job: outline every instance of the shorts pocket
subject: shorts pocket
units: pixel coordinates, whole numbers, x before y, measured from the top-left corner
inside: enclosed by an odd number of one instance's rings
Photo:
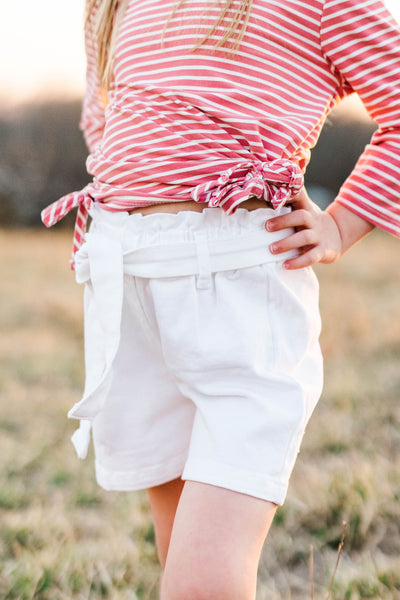
[[[151,281],[155,312],[165,359],[170,368],[178,371],[208,371],[227,368],[243,368],[260,363],[264,364],[272,362],[273,343],[268,311],[268,284],[264,265],[257,265],[249,268],[213,273],[210,287],[206,289],[197,289],[195,276],[173,279],[159,279]]]

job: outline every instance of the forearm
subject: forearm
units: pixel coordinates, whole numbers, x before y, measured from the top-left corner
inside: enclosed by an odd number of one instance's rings
[[[350,248],[369,233],[376,227],[373,224],[359,216],[338,202],[334,202],[327,207],[326,211],[335,221],[340,234],[342,245],[341,256]]]

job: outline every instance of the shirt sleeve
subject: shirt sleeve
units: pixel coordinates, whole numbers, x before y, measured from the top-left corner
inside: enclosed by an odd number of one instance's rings
[[[345,94],[354,90],[358,93],[372,118],[377,122],[378,128],[335,200],[368,221],[400,238],[400,28],[381,0],[325,0],[321,25],[321,43],[325,58],[329,61],[341,84]]]
[[[86,28],[85,35],[85,46],[87,63],[86,72],[86,89],[84,97],[80,123],[80,127],[83,132],[88,149],[92,153],[97,145],[102,139],[105,123],[104,108],[101,98],[101,91],[97,68],[97,49],[94,32],[93,15]]]

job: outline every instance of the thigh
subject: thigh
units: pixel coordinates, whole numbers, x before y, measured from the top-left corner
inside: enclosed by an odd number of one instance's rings
[[[193,481],[186,481],[179,503],[174,522],[163,581],[161,599],[165,600],[187,598],[215,598],[235,600],[250,600],[255,598],[257,569],[262,548],[276,510],[276,504],[220,487]]]

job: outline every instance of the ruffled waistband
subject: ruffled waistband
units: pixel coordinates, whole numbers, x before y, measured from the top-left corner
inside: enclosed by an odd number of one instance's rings
[[[214,240],[229,239],[258,231],[265,232],[264,225],[266,220],[291,211],[290,207],[282,207],[278,211],[271,208],[261,208],[250,211],[238,208],[234,215],[229,215],[220,209],[206,208],[201,212],[187,210],[176,213],[153,213],[144,215],[140,213],[116,212],[106,211],[94,204],[88,213],[94,219],[91,228],[91,233],[106,235],[120,242],[124,251],[130,251],[152,245],[195,242],[196,234],[201,231],[208,240]]]

